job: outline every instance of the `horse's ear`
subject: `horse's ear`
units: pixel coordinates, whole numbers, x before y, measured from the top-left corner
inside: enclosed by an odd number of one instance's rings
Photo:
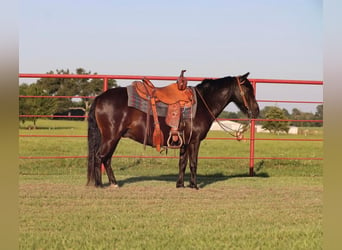
[[[247,78],[250,73],[248,71],[247,73],[241,76],[239,76],[240,84],[243,84]]]
[[[247,73],[241,76],[241,79],[245,80],[246,78],[247,80],[248,75],[249,77],[250,72],[247,72]]]

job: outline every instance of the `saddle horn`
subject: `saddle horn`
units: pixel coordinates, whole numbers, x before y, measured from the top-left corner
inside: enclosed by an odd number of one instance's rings
[[[178,79],[177,80],[178,89],[181,90],[185,90],[187,86],[187,80],[184,76],[184,74],[186,71],[187,70],[182,70],[180,75]]]

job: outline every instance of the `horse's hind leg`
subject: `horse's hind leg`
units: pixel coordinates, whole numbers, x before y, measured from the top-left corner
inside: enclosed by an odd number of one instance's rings
[[[117,186],[117,182],[112,168],[111,165],[112,156],[114,152],[119,141],[119,139],[108,139],[102,138],[102,143],[98,154],[101,159],[101,163],[102,162],[104,166],[108,177],[109,183],[109,185],[113,185]]]
[[[109,185],[113,185],[114,187],[118,187],[117,183],[113,170],[111,166],[112,154],[110,154],[108,158],[104,163],[104,166],[108,177],[109,183]]]
[[[94,174],[95,186],[98,187],[102,187],[102,180],[101,169],[100,167],[102,162],[101,159],[98,155],[95,156],[94,167]]]

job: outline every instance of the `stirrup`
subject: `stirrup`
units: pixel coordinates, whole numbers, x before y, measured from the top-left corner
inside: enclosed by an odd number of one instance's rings
[[[172,143],[176,142],[172,140],[172,138],[174,135],[170,130],[169,136],[167,140],[167,147],[172,149],[176,149],[180,148],[183,144],[183,140],[181,136],[179,131],[177,131],[178,140],[178,144],[174,145],[174,143],[172,146]]]

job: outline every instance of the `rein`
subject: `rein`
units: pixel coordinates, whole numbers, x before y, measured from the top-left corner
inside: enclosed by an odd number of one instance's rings
[[[251,122],[250,118],[248,124],[243,125],[241,130],[241,125],[240,125],[238,130],[234,130],[225,125],[217,119],[210,109],[207,103],[203,97],[200,93],[196,87],[195,89],[197,93],[200,97],[205,106],[209,113],[212,117],[223,130],[228,133],[239,141],[243,139],[243,134],[249,127]],[[250,113],[250,109],[248,107],[247,101],[244,93],[241,86],[244,82],[243,80],[242,84],[239,79],[239,77],[236,77],[237,83],[239,87],[240,93],[242,97],[244,104],[248,111],[248,113]]]

